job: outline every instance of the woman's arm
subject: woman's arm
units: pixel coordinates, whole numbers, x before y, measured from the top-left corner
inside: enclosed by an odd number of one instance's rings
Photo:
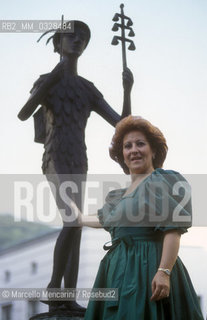
[[[181,236],[179,232],[175,230],[176,231],[171,231],[166,233],[164,237],[163,244],[162,255],[160,263],[159,268],[168,269],[171,271],[176,261],[178,253],[180,242],[180,236]],[[170,276],[165,273],[165,272],[158,270],[154,277],[152,281],[152,292],[151,301],[156,301],[165,298],[169,296],[170,288]]]
[[[82,226],[81,227],[85,226],[95,228],[101,228],[102,226],[99,221],[97,214],[87,215],[87,216],[82,214],[82,213],[77,206],[75,202],[71,199],[70,198],[69,205],[70,207],[74,213],[77,220],[78,226]]]
[[[81,225],[84,226],[95,228],[101,228],[102,226],[99,221],[98,216],[97,218],[97,214],[93,214],[95,215],[87,215],[89,216],[82,215],[81,218]]]

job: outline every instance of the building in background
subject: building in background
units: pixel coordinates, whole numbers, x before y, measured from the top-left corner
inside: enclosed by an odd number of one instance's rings
[[[49,282],[52,270],[53,262],[53,251],[59,231],[55,230],[44,235],[39,236],[34,239],[25,241],[9,248],[0,251],[0,288],[46,288]],[[109,235],[102,230],[89,230],[88,228],[84,228],[82,239],[79,278],[77,288],[90,288],[92,287],[99,263],[105,252],[102,248],[104,242],[108,240]],[[38,313],[47,312],[48,307],[39,301],[11,300],[0,300],[0,320],[12,320],[16,319],[27,320],[31,316]],[[83,305],[87,306],[87,301],[79,301]]]
[[[51,276],[52,268],[53,253],[54,247],[59,231],[55,230],[44,235],[39,236],[34,239],[26,241],[6,249],[0,251],[0,288],[46,288]],[[109,234],[100,229],[94,229],[84,228],[83,231],[81,246],[79,277],[78,282],[78,288],[91,288],[93,284],[100,261],[105,253],[102,247],[105,242],[109,240]],[[207,270],[207,252],[204,248],[184,246],[180,248],[180,256],[187,268],[193,281],[194,286],[199,297],[203,314],[206,315],[207,309],[207,299],[205,270]],[[5,320],[17,320],[15,319],[27,320],[31,316],[38,313],[47,312],[47,306],[38,301],[20,300],[0,300],[0,319]],[[83,305],[87,305],[87,301],[79,301]]]

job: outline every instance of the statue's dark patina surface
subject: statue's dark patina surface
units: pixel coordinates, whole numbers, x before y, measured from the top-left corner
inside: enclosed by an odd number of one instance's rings
[[[35,83],[31,91],[31,96],[18,115],[21,120],[26,120],[32,115],[39,105],[42,107],[34,114],[35,126],[35,142],[44,143],[44,149],[42,169],[49,182],[54,182],[57,191],[63,182],[68,181],[73,181],[78,187],[78,193],[69,194],[81,210],[81,196],[83,193],[81,189],[81,182],[86,179],[87,167],[88,169],[85,140],[85,131],[87,120],[90,115],[91,111],[95,111],[109,123],[113,126],[123,117],[131,113],[130,94],[133,82],[133,77],[129,69],[125,69],[123,73],[124,100],[123,109],[121,116],[113,110],[105,100],[99,90],[95,87],[93,83],[78,75],[77,70],[78,57],[82,54],[90,39],[90,29],[86,24],[80,21],[73,21],[74,25],[74,32],[68,33],[64,33],[56,32],[53,37],[54,50],[63,56],[61,61],[50,73],[42,75]],[[63,217],[63,227],[57,240],[54,252],[54,260],[52,276],[48,288],[60,288],[62,279],[64,275],[64,284],[66,288],[75,288],[77,280],[81,231],[80,227],[75,227],[69,223]],[[59,308],[84,312],[81,306],[72,301],[50,302],[50,309]],[[66,214],[65,217],[70,216],[70,208],[62,201],[58,191],[55,198],[59,209],[65,209]]]

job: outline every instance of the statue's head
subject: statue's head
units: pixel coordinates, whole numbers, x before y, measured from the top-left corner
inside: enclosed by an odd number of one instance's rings
[[[67,56],[67,55],[74,54],[77,56],[80,56],[88,44],[90,37],[91,34],[88,25],[81,21],[80,21],[74,20],[76,21],[69,21],[66,23],[66,27],[69,23],[74,23],[74,31],[72,32],[65,32],[61,33],[60,30],[56,31],[53,37],[53,39],[54,51]]]
[[[68,56],[73,55],[77,57],[79,57],[82,53],[88,44],[90,37],[91,33],[89,28],[88,25],[81,21],[76,20],[72,20],[65,23],[66,29],[66,31],[61,32],[61,29],[54,30],[54,29],[45,32],[38,40],[38,42],[47,34],[50,32],[55,32],[52,36],[48,38],[46,44],[48,44],[51,39],[53,39],[54,51],[64,56]],[[73,32],[68,29],[69,32],[67,32],[67,26],[69,26],[69,24],[73,24],[74,28]]]

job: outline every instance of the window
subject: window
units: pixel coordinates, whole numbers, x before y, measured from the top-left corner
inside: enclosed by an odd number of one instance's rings
[[[12,320],[11,312],[12,310],[12,306],[11,304],[9,305],[3,305],[2,308],[2,320]]]
[[[36,274],[38,269],[38,264],[36,262],[32,262],[31,265],[31,272],[32,274]]]
[[[11,272],[8,270],[6,270],[4,276],[4,278],[6,283],[10,281],[11,279]]]

